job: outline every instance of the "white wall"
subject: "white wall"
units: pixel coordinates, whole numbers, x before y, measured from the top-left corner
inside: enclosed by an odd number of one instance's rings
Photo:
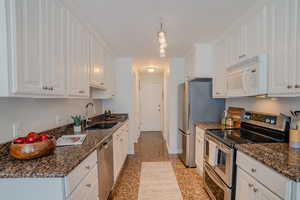
[[[184,82],[184,59],[182,58],[172,58],[170,61],[169,73],[164,77],[168,77],[167,82],[165,85],[167,88],[167,104],[168,108],[166,108],[167,112],[167,118],[169,126],[168,125],[169,128],[166,133],[167,137],[167,144],[169,153],[172,154],[180,153],[182,151],[180,138],[178,134],[178,86],[179,84]]]
[[[134,113],[135,99],[134,90],[136,81],[135,80],[135,74],[133,70],[133,59],[128,57],[118,58],[116,62],[116,69],[115,67],[116,75],[116,93],[114,99],[107,100],[103,100],[103,110],[110,109],[114,113],[129,113],[129,128],[130,132],[129,139],[129,153],[132,154],[134,153],[134,143],[136,142],[136,138],[138,130],[137,123],[136,125]]]
[[[14,138],[13,127],[14,123],[15,124],[20,127],[17,135],[23,135],[30,131],[36,131],[38,132],[43,131],[64,125],[72,122],[70,116],[73,114],[85,114],[84,106],[89,102],[93,102],[95,105],[97,115],[98,114],[102,113],[102,104],[100,100],[78,99],[36,99],[14,98],[0,98],[0,125],[1,129],[0,134],[0,143],[6,142]]]
[[[281,114],[279,113],[289,114],[289,110],[300,110],[300,97],[290,98],[266,98],[266,99],[251,97],[247,97],[245,98],[241,98],[227,99],[226,101],[226,105],[227,107],[231,106],[242,107],[246,109],[246,110],[262,112],[274,114]]]

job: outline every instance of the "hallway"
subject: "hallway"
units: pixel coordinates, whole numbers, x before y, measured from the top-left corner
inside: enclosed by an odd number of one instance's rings
[[[138,200],[139,185],[141,168],[141,162],[150,162],[169,161],[172,163],[176,176],[182,195],[184,200],[207,200],[209,199],[206,193],[202,187],[203,183],[202,178],[197,174],[196,169],[191,169],[185,168],[181,161],[180,161],[176,155],[168,155],[166,145],[160,132],[142,132],[138,142],[135,146],[135,150],[136,154],[128,156],[128,158],[121,173],[117,183],[114,190],[112,200]]]

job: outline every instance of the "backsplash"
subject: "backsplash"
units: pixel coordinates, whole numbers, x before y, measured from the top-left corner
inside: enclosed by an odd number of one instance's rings
[[[72,122],[70,116],[74,114],[85,114],[85,105],[89,102],[93,102],[95,106],[97,112],[92,115],[102,114],[102,103],[100,100],[82,99],[42,99],[8,98],[0,98],[0,143],[3,143],[13,139],[15,130],[17,131],[17,135],[22,135],[29,131],[34,131],[39,132],[58,127]]]
[[[238,98],[226,99],[226,107],[232,106],[245,108],[246,110],[262,112],[274,114],[281,114],[279,113],[289,114],[289,110],[300,110],[300,97],[287,98],[283,97],[279,98],[263,98],[249,97],[246,97],[242,98]]]

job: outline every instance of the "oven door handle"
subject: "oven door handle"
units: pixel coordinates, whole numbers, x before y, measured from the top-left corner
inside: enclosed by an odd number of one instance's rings
[[[218,186],[224,190],[228,189],[227,188],[227,187],[223,182],[219,180],[219,178],[211,168],[205,163],[205,169],[207,172],[209,176]]]

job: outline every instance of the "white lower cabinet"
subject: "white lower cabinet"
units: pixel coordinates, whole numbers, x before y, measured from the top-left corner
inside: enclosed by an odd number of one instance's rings
[[[98,175],[97,154],[97,150],[92,153],[84,160],[64,178],[1,178],[0,183],[1,199],[14,200],[24,199],[37,200],[97,200],[99,195]]]
[[[126,123],[116,131],[113,135],[113,140],[114,156],[113,154],[114,160],[114,181],[116,182],[117,179],[125,161],[127,157],[128,151],[128,138],[129,134],[128,123]]]
[[[261,184],[252,177],[246,173],[246,172],[239,168],[238,167],[237,174],[237,180],[236,195],[236,199],[239,200],[280,200],[282,199],[273,193],[267,188]]]
[[[279,173],[254,159],[247,155],[238,151],[236,160],[238,169],[237,170],[236,196],[236,200],[290,200],[296,200],[300,199],[300,184],[293,181],[285,177]]]
[[[196,136],[195,153],[195,160],[198,171],[202,177],[203,172],[204,160],[203,162],[204,150],[204,138],[205,130],[200,128],[196,127]]]

